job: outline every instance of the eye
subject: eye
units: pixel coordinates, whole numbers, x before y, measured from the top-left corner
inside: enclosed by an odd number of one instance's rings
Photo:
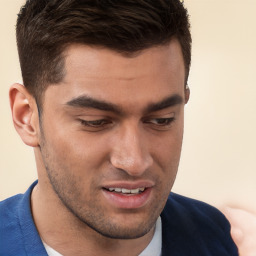
[[[106,128],[112,123],[111,121],[106,119],[92,120],[86,120],[80,119],[80,123],[86,128],[92,130],[101,130]]]
[[[105,119],[104,121],[103,119],[101,120],[90,120],[92,121],[81,120],[82,125],[96,127],[101,126],[107,123]]]
[[[149,121],[149,123],[155,124],[156,125],[163,126],[170,125],[174,120],[173,116],[172,118],[156,118]]]
[[[174,117],[169,117],[167,118],[152,118],[144,120],[144,123],[148,125],[152,128],[156,130],[166,130],[170,128],[172,123],[176,120],[175,119]]]

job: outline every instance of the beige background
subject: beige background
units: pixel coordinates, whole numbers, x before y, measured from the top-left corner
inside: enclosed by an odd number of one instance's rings
[[[256,137],[256,84],[255,80],[256,72],[256,0],[184,0],[191,16],[193,40],[193,60],[189,85],[191,89],[191,101],[186,107],[185,131],[183,153],[177,179],[173,190],[188,196],[197,198],[218,206],[224,203],[229,202],[251,207],[256,211],[256,159],[255,155]],[[36,170],[34,162],[33,150],[23,144],[13,128],[8,99],[8,88],[13,82],[21,80],[15,42],[15,25],[16,15],[24,0],[0,0],[1,5],[0,16],[0,29],[1,33],[0,48],[0,123],[0,200],[17,193],[24,192],[36,177]]]

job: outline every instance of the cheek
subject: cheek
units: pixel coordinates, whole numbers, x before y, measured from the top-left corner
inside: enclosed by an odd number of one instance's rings
[[[50,150],[52,151],[50,163],[51,171],[56,178],[56,179],[61,180],[62,188],[64,183],[65,190],[70,191],[82,200],[86,199],[95,198],[90,193],[95,191],[101,180],[102,174],[102,170],[106,169],[106,163],[107,153],[103,149],[107,147],[92,145],[94,142],[81,136],[79,138],[67,136],[63,138],[55,138]]]
[[[172,171],[177,171],[177,168],[179,163],[182,144],[183,133],[182,129],[177,129],[177,131],[168,133],[163,137],[159,137],[158,136],[157,141],[152,142],[152,149],[155,155],[155,159],[162,169],[164,169],[174,172]]]
[[[52,154],[60,161],[69,162],[73,165],[90,165],[95,162],[97,158],[101,157],[105,154],[103,145],[105,144],[96,139],[92,139],[90,136],[86,136],[86,134],[82,132],[72,131],[70,132],[61,130],[63,131],[56,133],[57,136],[51,135],[47,138],[48,146],[52,151]]]
[[[47,137],[47,144],[42,147],[42,151],[44,160],[44,163],[48,173],[51,177],[51,182],[57,189],[58,193],[65,196],[62,197],[73,199],[75,197],[83,200],[87,198],[88,200],[88,189],[95,178],[95,156],[94,158],[89,154],[90,150],[85,150],[81,145],[77,143],[68,136],[64,137],[57,136],[53,138]]]

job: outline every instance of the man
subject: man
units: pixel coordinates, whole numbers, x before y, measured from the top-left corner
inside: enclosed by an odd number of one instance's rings
[[[217,210],[203,203],[174,194],[169,194],[175,179],[179,163],[183,132],[184,105],[189,101],[189,89],[187,85],[191,55],[191,41],[187,11],[179,0],[129,0],[125,1],[115,0],[29,0],[22,9],[17,20],[17,42],[24,85],[16,84],[10,88],[10,99],[14,125],[24,143],[34,148],[39,180],[33,184],[24,195],[17,195],[0,203],[1,233],[0,255],[67,255],[194,255],[238,255],[236,247],[230,235],[230,225],[224,216]]]

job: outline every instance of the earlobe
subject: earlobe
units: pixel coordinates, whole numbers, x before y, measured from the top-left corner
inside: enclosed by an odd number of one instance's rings
[[[15,84],[10,87],[9,94],[10,103],[12,114],[13,122],[16,130],[19,134],[24,143],[30,146],[34,147],[38,146],[38,114],[36,103],[34,99],[24,86],[20,84]]]

